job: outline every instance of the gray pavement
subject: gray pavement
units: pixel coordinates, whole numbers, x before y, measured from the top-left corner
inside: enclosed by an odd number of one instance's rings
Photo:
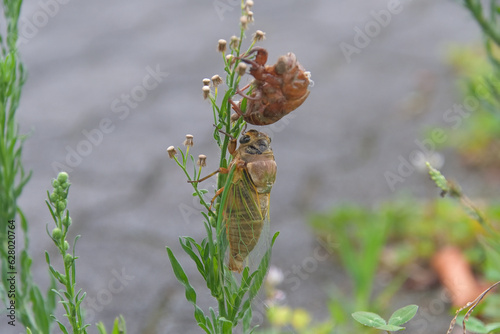
[[[115,315],[124,314],[130,333],[202,333],[193,322],[192,306],[184,300],[184,290],[173,275],[164,246],[171,247],[184,265],[205,306],[210,299],[201,279],[177,242],[180,234],[201,238],[204,233],[201,217],[193,213],[196,207],[182,173],[164,152],[169,145],[181,145],[186,133],[194,134],[194,153],[208,155],[208,171],[217,169],[217,148],[211,140],[212,116],[210,105],[201,98],[202,78],[223,73],[220,56],[216,51],[217,40],[238,33],[239,13],[232,1],[122,1],[71,1],[41,0],[24,4],[20,33],[24,39],[20,49],[29,74],[18,116],[22,131],[31,133],[24,150],[25,166],[33,171],[33,178],[26,187],[20,202],[30,222],[35,277],[43,286],[48,282],[43,250],[54,250],[44,230],[50,219],[44,200],[57,164],[69,166],[71,186],[69,206],[74,223],[71,233],[83,235],[77,246],[79,286],[88,293],[89,322],[104,321],[109,327]],[[266,32],[267,39],[260,44],[270,52],[270,61],[292,50],[315,81],[308,99],[296,112],[264,130],[271,134],[279,173],[271,197],[271,229],[281,231],[271,263],[288,273],[310,260],[319,245],[307,224],[308,214],[350,201],[372,205],[402,193],[435,197],[437,192],[424,174],[414,171],[390,188],[383,173],[397,171],[401,156],[407,160],[424,128],[431,126],[446,128],[442,113],[460,101],[446,57],[448,44],[468,44],[480,40],[479,30],[458,1],[421,0],[396,2],[387,0],[355,1],[254,1],[255,22],[248,30],[249,37],[257,28]],[[334,284],[348,285],[345,275],[329,261],[319,261],[296,290],[289,275],[282,286],[290,306],[309,308],[319,321],[328,316],[326,291]],[[429,327],[410,329],[408,333],[444,333],[449,317],[437,311],[425,319]],[[225,13],[215,10],[218,3],[227,4]],[[425,309],[434,297],[420,301]],[[444,170],[457,170],[446,162]],[[393,14],[380,17],[381,9]]]

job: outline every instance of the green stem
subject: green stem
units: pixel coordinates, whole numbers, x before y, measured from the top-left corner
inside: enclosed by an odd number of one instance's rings
[[[482,8],[480,3],[473,0],[464,0],[466,8],[468,8],[480,26],[485,33],[487,35],[498,45],[500,45],[500,36],[499,32],[495,30],[495,29],[485,18],[482,13]]]
[[[209,212],[211,212],[210,207],[206,202],[203,196],[199,191],[197,187],[198,183],[194,182],[190,183],[193,187],[202,204],[207,210]],[[193,181],[193,179],[192,179],[187,171],[186,167],[178,161],[177,157],[174,157],[174,159],[178,165],[183,171],[187,177],[188,181]],[[186,158],[183,159],[187,161],[187,151],[186,153]],[[201,169],[200,167],[200,171],[201,173]]]

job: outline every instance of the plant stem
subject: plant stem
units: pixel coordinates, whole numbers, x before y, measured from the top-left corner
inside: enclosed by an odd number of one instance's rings
[[[482,7],[480,1],[470,0],[464,0],[466,8],[468,8],[482,29],[485,33],[487,35],[498,45],[500,45],[500,34],[485,18],[482,13]]]

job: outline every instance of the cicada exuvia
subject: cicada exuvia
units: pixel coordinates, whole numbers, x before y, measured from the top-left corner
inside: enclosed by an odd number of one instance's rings
[[[227,191],[222,211],[224,225],[229,246],[229,252],[228,269],[241,273],[245,266],[245,261],[261,239],[269,236],[261,236],[269,223],[269,214],[270,192],[275,180],[277,167],[270,144],[271,140],[266,134],[253,130],[249,130],[240,137],[238,146],[236,149],[236,139],[232,140],[228,148],[229,152],[233,157],[227,169],[223,168],[197,182],[202,181],[216,173],[228,173],[233,170],[231,179],[226,183]],[[215,198],[225,191],[224,187],[217,191]]]

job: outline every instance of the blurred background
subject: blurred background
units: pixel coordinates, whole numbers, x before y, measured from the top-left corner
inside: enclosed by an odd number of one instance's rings
[[[388,230],[381,239],[394,241],[394,247],[384,249],[379,271],[364,279],[373,283],[373,294],[391,285],[396,291],[385,292],[394,298],[378,307],[388,312],[410,303],[421,306],[413,325],[409,324],[407,333],[443,333],[449,327],[451,300],[430,268],[429,257],[448,241],[434,241],[436,226],[429,212],[441,212],[452,222],[463,218],[448,218],[462,209],[458,207],[435,208],[439,192],[425,171],[422,153],[446,174],[454,177],[472,198],[494,194],[498,179],[466,164],[451,146],[451,130],[463,130],[471,113],[452,109],[467,103],[458,83],[465,54],[472,61],[486,57],[466,50],[481,50],[481,33],[468,11],[457,0],[378,1],[257,1],[253,8],[255,22],[249,26],[245,48],[256,29],[266,32],[266,40],[258,44],[269,50],[269,64],[291,50],[311,74],[314,85],[305,104],[279,122],[262,130],[270,135],[279,173],[271,195],[271,231],[280,231],[271,259],[280,283],[272,288],[281,291],[279,305],[306,310],[313,324],[331,321],[343,311],[350,315],[347,292],[356,290],[351,271],[342,260],[338,241],[324,241],[349,232],[336,227],[358,222],[366,232],[383,221]],[[115,317],[123,313],[130,333],[202,333],[194,322],[192,306],[184,299],[184,289],[175,279],[164,246],[172,247],[197,290],[202,304],[209,306],[210,297],[192,261],[182,252],[177,238],[186,234],[200,240],[205,233],[197,204],[183,174],[165,152],[168,145],[181,146],[186,133],[194,135],[193,155],[206,154],[209,171],[217,169],[218,150],[212,139],[213,119],[210,103],[202,99],[202,78],[224,73],[221,54],[216,51],[217,41],[239,33],[239,1],[222,0],[56,1],[25,1],[20,20],[20,52],[29,72],[18,115],[22,132],[31,134],[24,147],[25,167],[34,171],[20,202],[31,225],[31,248],[35,278],[45,287],[49,282],[43,250],[55,251],[44,229],[52,223],[44,201],[51,180],[61,168],[69,172],[71,183],[69,207],[73,220],[72,233],[83,235],[77,244],[79,287],[88,292],[86,302],[88,322],[104,321],[108,328]],[[409,234],[428,241],[423,250],[404,237]],[[423,233],[403,229],[427,222]],[[301,332],[284,322],[283,331]],[[215,179],[205,186],[215,191]]]

